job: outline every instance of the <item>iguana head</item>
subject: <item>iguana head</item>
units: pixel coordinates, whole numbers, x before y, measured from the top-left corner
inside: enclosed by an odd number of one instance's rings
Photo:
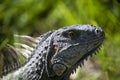
[[[69,77],[72,72],[79,66],[81,66],[81,63],[82,65],[84,59],[85,59],[89,56],[95,53],[99,50],[100,47],[103,42],[105,35],[102,29],[98,27],[95,27],[91,25],[73,25],[68,27],[62,28],[60,29],[55,31],[53,35],[52,33],[52,39],[53,43],[52,41],[53,47],[53,53],[51,58],[49,58],[49,62],[48,66],[49,70],[48,69],[49,77],[53,78],[52,77],[56,78],[54,77],[56,77],[57,80],[63,80]]]

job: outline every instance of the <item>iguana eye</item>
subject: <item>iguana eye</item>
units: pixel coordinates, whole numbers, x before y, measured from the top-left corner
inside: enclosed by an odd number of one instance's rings
[[[63,36],[71,39],[75,39],[77,36],[78,35],[76,30],[70,30],[68,31],[63,33]]]
[[[76,37],[76,33],[72,31],[69,31],[68,33],[68,37],[72,39]]]

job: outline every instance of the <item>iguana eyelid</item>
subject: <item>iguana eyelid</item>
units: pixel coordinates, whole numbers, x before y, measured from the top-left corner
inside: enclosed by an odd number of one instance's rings
[[[73,38],[77,36],[77,34],[73,31],[69,31],[68,33],[68,37],[72,39]]]
[[[76,38],[79,33],[78,32],[77,34],[78,30],[68,30],[70,31],[63,32],[63,35],[64,37],[73,39]]]

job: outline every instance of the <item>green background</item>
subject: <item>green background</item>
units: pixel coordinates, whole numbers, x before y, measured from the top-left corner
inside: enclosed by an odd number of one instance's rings
[[[101,73],[100,77],[102,77],[102,79],[96,78],[96,76],[86,77],[85,76],[85,80],[120,80],[120,1],[118,0],[0,0],[0,53],[4,52],[4,46],[8,43],[12,45],[15,41],[14,36],[12,35],[16,34],[33,36],[34,37],[39,36],[44,33],[51,30],[60,28],[61,27],[67,26],[75,24],[93,24],[93,25],[102,27],[106,34],[106,37],[103,48],[100,51],[98,55],[93,57],[92,59],[96,62],[97,66],[99,66]],[[83,77],[81,71],[77,79],[79,80]]]

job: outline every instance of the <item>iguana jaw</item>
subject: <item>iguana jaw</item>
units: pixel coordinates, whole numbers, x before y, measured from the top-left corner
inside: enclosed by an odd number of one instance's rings
[[[103,37],[95,42],[99,42],[95,48],[85,54],[73,66],[69,67],[66,64],[63,63],[60,63],[59,62],[54,64],[56,66],[56,65],[60,65],[56,67],[56,69],[53,67],[53,70],[55,72],[56,76],[60,76],[60,78],[56,80],[65,80],[69,78],[71,74],[76,71],[77,68],[78,68],[79,66],[81,67],[84,64],[84,60],[87,60],[88,57],[94,54],[96,54],[98,51],[100,49],[101,45],[103,43],[104,37]],[[85,45],[89,44],[89,43],[84,44]],[[61,73],[59,74],[59,71],[61,71]],[[63,66],[61,67],[61,66]],[[62,73],[64,73],[62,74]],[[83,45],[83,44],[82,44]],[[61,69],[60,68],[61,68]],[[57,70],[56,70],[57,69]],[[59,69],[60,69],[60,70]]]

